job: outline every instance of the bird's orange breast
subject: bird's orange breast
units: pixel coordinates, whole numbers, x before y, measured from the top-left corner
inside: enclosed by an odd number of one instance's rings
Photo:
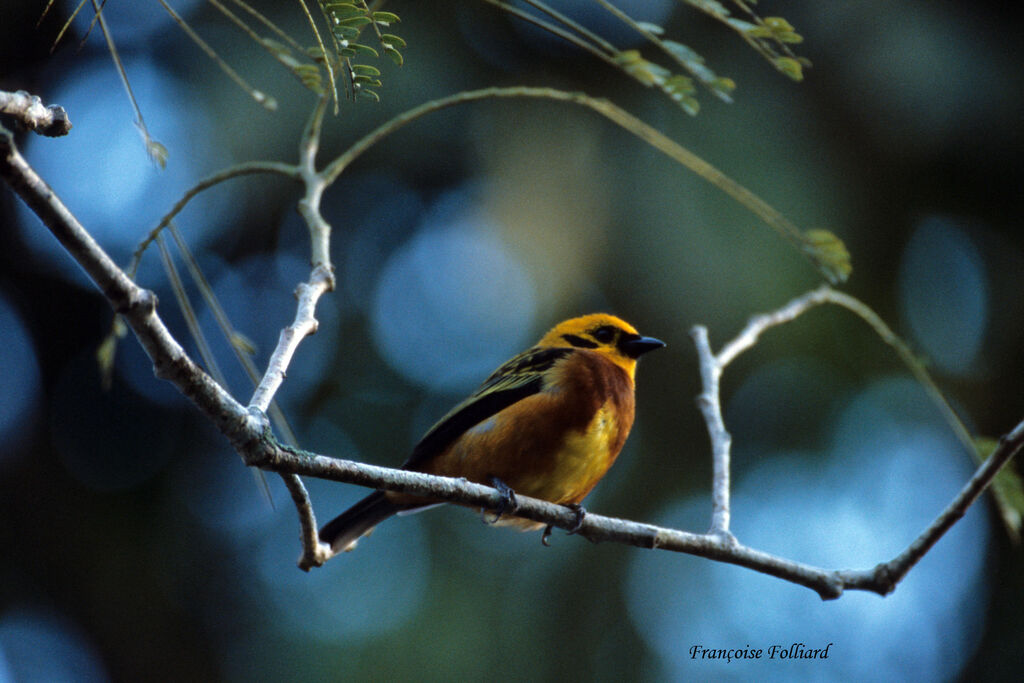
[[[445,476],[461,477],[489,485],[495,476],[520,494],[562,504],[580,502],[612,466],[628,435],[634,419],[633,382],[624,370],[597,353],[577,349],[573,354],[558,362],[542,390],[515,403],[469,429],[438,455],[422,465],[422,471]],[[535,523],[518,520],[531,526]]]

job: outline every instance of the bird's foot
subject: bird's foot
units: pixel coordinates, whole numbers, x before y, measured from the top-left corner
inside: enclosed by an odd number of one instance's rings
[[[493,519],[487,520],[487,510],[482,511],[482,519],[487,524],[496,524],[506,513],[514,513],[518,507],[514,490],[497,477],[490,477],[490,481],[492,485],[499,493],[501,497],[498,505],[495,509]]]
[[[576,534],[582,527],[585,516],[586,517],[587,513],[584,507],[578,503],[570,503],[565,506],[575,511],[576,517],[573,524],[567,531],[568,535]]]
[[[571,503],[565,505],[574,511],[576,515],[573,525],[567,529],[567,534],[574,534],[580,531],[587,513],[584,507],[577,503]],[[551,535],[553,530],[553,526],[549,524],[544,528],[541,539],[541,543],[545,546],[550,547],[548,539]]]

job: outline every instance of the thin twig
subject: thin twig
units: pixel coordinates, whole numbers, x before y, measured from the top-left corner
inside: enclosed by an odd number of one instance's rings
[[[294,322],[281,331],[278,343],[271,356],[266,370],[250,401],[249,408],[265,412],[284,379],[288,367],[298,346],[305,337],[315,333],[318,327],[318,322],[315,317],[315,307],[320,297],[331,288],[333,280],[324,266],[316,266],[313,271],[309,282],[300,283],[296,292],[298,303]]]
[[[151,136],[145,123],[141,108],[136,99],[128,78],[127,73],[112,35],[107,26],[101,6],[95,0],[91,0],[95,15],[95,19],[98,23],[120,78],[136,116],[135,124],[143,139],[145,147],[150,158],[162,167],[166,164],[167,151],[163,144]]]
[[[584,27],[542,3],[526,1],[555,19],[560,23],[573,29],[576,33],[562,28],[522,9],[510,3],[499,0],[483,0],[489,4],[494,5],[507,13],[550,33],[575,46],[614,67],[618,66],[613,56],[615,49],[612,45]]]
[[[312,272],[308,281],[300,284],[296,291],[298,305],[293,323],[281,332],[278,343],[271,356],[266,370],[249,403],[249,409],[265,412],[284,379],[287,369],[298,346],[305,337],[316,332],[318,325],[315,315],[316,306],[321,296],[334,288],[335,281],[329,256],[331,228],[320,212],[321,199],[327,184],[316,168],[316,155],[319,148],[321,128],[327,100],[321,96],[308,122],[301,139],[299,154],[300,160],[297,170],[306,190],[304,197],[299,200],[299,209],[310,231]]]
[[[331,59],[323,42],[315,21],[306,4],[305,0],[298,0],[307,19],[320,51],[324,59],[324,65],[327,73],[334,106],[334,113],[336,116],[339,110],[339,105],[336,81]],[[324,18],[329,24],[330,20],[325,14]],[[321,12],[323,13],[323,9],[320,5]],[[333,41],[333,33],[331,33],[332,39]]]
[[[269,111],[276,111],[278,105],[276,99],[255,88],[246,81],[244,77],[240,74],[218,55],[216,51],[164,0],[157,0],[172,19],[188,36],[222,71],[229,78],[233,81],[257,103]]]
[[[709,533],[720,534],[729,538],[730,506],[731,436],[726,427],[722,416],[719,385],[723,370],[738,355],[755,344],[760,335],[768,329],[794,319],[812,306],[827,301],[831,288],[826,285],[795,299],[776,311],[752,317],[746,327],[717,354],[712,353],[706,327],[698,325],[690,331],[698,354],[703,390],[697,400],[706,423],[712,447],[713,474],[712,479],[712,520]]]
[[[331,228],[320,212],[320,205],[324,191],[333,181],[326,169],[321,173],[316,167],[316,156],[319,150],[320,137],[327,99],[321,96],[311,115],[300,140],[298,172],[306,191],[305,196],[298,201],[298,208],[310,231],[311,245],[311,263],[315,266],[323,266],[329,278],[330,288],[333,289],[333,269],[330,258],[330,244]]]
[[[709,533],[716,534],[733,539],[729,531],[730,517],[730,464],[731,436],[725,426],[720,406],[719,382],[724,365],[711,351],[707,329],[703,326],[695,326],[691,331],[698,354],[703,390],[697,401],[704,416],[712,446],[713,475],[712,480],[712,519]]]
[[[301,179],[297,168],[293,165],[270,161],[253,161],[235,165],[205,178],[184,193],[171,209],[137,246],[134,251],[126,270],[130,277],[134,277],[144,252],[166,226],[201,192],[229,179],[246,175],[262,173],[275,173],[297,180]]]
[[[985,460],[972,477],[942,513],[902,553],[885,565],[886,572],[892,576],[893,586],[900,581],[907,573],[966,512],[988,486],[1002,467],[1024,444],[1024,422],[1020,422],[1009,434],[1002,437],[995,451]]]
[[[835,280],[834,266],[828,263],[816,247],[797,226],[764,200],[688,149],[682,146],[656,129],[606,99],[592,97],[584,93],[563,91],[550,88],[517,86],[513,87],[495,87],[463,92],[428,102],[402,113],[381,125],[355,143],[326,167],[322,174],[326,184],[332,183],[344,169],[369,148],[406,125],[425,115],[449,107],[485,99],[520,98],[545,99],[579,105],[597,113],[644,141],[728,195],[755,215],[798,249],[826,279]]]
[[[318,527],[310,498],[299,476],[293,473],[281,473],[282,478],[290,493],[298,514],[300,524],[302,553],[298,562],[299,568],[306,571],[314,567],[322,566],[333,554],[329,545],[321,543],[318,537]]]
[[[206,369],[219,384],[226,389],[229,385],[201,328],[197,314],[186,292],[185,287],[163,235],[159,235],[156,241],[173,291],[190,333]],[[200,271],[173,221],[170,225],[170,232],[193,274]],[[258,484],[269,502],[273,506],[272,496],[264,474],[254,470]],[[210,298],[215,300],[207,282],[203,277],[201,283],[205,288]],[[236,348],[235,341],[229,338],[232,347]],[[241,353],[238,357],[244,357]]]

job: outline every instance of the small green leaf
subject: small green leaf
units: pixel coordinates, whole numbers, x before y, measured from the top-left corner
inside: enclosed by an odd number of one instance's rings
[[[375,92],[371,90],[363,89],[356,89],[356,97],[359,99],[364,99],[371,100],[377,102],[381,101],[379,95]]]
[[[380,37],[381,43],[388,44],[396,48],[403,48],[407,47],[406,41],[396,35],[384,33]]]
[[[154,163],[158,164],[161,169],[165,168],[169,156],[169,152],[165,146],[157,140],[147,137],[146,142],[146,151],[150,158]]]
[[[380,70],[373,66],[364,64],[352,64],[352,70],[354,74],[369,76],[378,76],[381,74]]]
[[[256,345],[252,340],[242,333],[237,331],[233,331],[230,338],[230,342],[233,348],[248,356],[255,356],[257,349]]]
[[[778,32],[790,32],[795,30],[793,26],[785,19],[781,17],[765,17],[762,21],[773,33]]]
[[[391,12],[381,11],[377,11],[372,13],[373,20],[376,24],[387,25],[400,22],[400,18],[398,15]]]
[[[354,53],[351,55],[344,55],[347,56],[353,56],[356,54],[361,54],[370,55],[377,59],[379,56],[378,52],[373,48],[369,46],[357,43],[349,43],[346,47]]]
[[[645,85],[650,86],[664,84],[671,74],[668,70],[643,58],[638,50],[626,50],[615,55],[615,61],[629,74]]]
[[[736,89],[736,84],[732,79],[724,77],[716,77],[713,81],[708,84],[714,94],[721,100],[728,103],[732,103],[732,92]]]
[[[324,10],[333,17],[340,19],[358,15],[364,15],[363,9],[351,3],[328,3],[324,5]]]
[[[803,77],[801,62],[796,59],[783,56],[774,58],[773,63],[778,70],[792,79],[796,81],[801,81]]]
[[[711,84],[714,89],[730,93],[734,91],[736,87],[736,83],[732,79],[725,77],[717,77]]]
[[[388,56],[397,66],[401,67],[404,63],[404,59],[399,51],[388,45],[384,45],[385,52]]]
[[[846,281],[852,272],[852,262],[848,251],[843,242],[830,231],[822,229],[812,229],[804,232],[803,236],[805,240],[804,249],[824,272],[829,281],[834,284]]]
[[[722,4],[714,0],[686,0],[688,4],[692,5],[708,13],[721,18],[729,17],[730,12]],[[753,1],[751,4],[755,4]]]
[[[766,29],[746,21],[734,18],[726,18],[726,23],[735,29],[749,35],[753,32],[761,31],[766,34],[770,33]]]
[[[631,49],[618,52],[614,57],[615,61],[622,66],[627,66],[642,60],[641,53],[637,50]]]
[[[354,85],[362,87],[380,87],[383,83],[378,79],[372,78],[367,76],[353,75],[352,78]]]
[[[768,17],[763,20],[763,24],[769,29],[772,38],[782,43],[794,44],[803,42],[803,38],[797,33],[792,25],[786,19],[779,17]]]
[[[678,93],[681,95],[686,95],[695,93],[696,89],[691,78],[677,74],[668,79],[665,83],[664,90]]]
[[[108,392],[112,384],[112,378],[117,345],[117,336],[112,332],[101,343],[96,352],[96,359],[101,379],[102,388]]]
[[[371,23],[371,19],[365,15],[363,16],[355,16],[344,19],[336,19],[335,23],[339,26],[360,27]]]
[[[337,25],[333,27],[332,31],[339,41],[344,41],[353,40],[359,37],[360,33],[358,29],[345,25]]]
[[[696,52],[691,48],[683,44],[670,40],[662,40],[663,46],[679,60],[683,62],[691,62],[703,63],[704,59]]]
[[[654,23],[642,21],[639,21],[635,23],[638,29],[648,33],[659,36],[664,34],[664,28]]]
[[[278,107],[277,99],[259,90],[252,90],[251,94],[254,101],[262,105],[267,111],[276,111]]]
[[[322,77],[318,66],[310,64],[295,66],[292,70],[306,88],[318,94],[323,94]]]

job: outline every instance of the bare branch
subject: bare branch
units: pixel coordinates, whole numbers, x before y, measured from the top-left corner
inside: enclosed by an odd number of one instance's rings
[[[9,115],[15,118],[26,128],[45,136],[56,137],[67,135],[71,131],[72,125],[64,108],[58,105],[44,106],[40,97],[32,95],[25,91],[10,92],[0,91],[0,114]]]
[[[691,331],[698,353],[702,382],[704,388],[697,400],[706,422],[712,447],[713,468],[712,489],[712,520],[709,533],[721,535],[729,535],[730,513],[730,465],[731,437],[724,424],[720,404],[719,381],[724,364],[711,353],[707,329],[703,326],[695,326]]]
[[[299,153],[300,161],[295,171],[305,186],[305,195],[299,202],[299,210],[310,232],[312,271],[308,282],[300,283],[296,291],[298,304],[293,324],[282,330],[277,347],[272,354],[266,370],[249,403],[249,409],[265,413],[283,381],[288,367],[298,346],[305,337],[316,332],[319,324],[315,317],[316,306],[321,296],[335,287],[335,281],[330,256],[331,225],[321,216],[320,207],[323,194],[328,184],[316,169],[316,157],[319,147],[322,123],[327,101],[325,97],[321,97],[312,113],[301,138]]]
[[[824,285],[794,299],[775,311],[752,317],[742,331],[716,355],[711,352],[706,328],[698,325],[691,330],[698,353],[704,390],[698,399],[712,443],[713,466],[712,523],[709,535],[732,539],[729,533],[729,478],[731,437],[724,424],[720,407],[719,380],[723,369],[742,352],[752,347],[765,331],[795,319],[818,304],[831,303],[851,311],[867,322],[883,341],[893,347],[911,371],[929,392],[959,438],[973,453],[977,451],[969,434],[922,365],[913,355],[906,344],[866,305],[851,296]],[[991,483],[1000,469],[1024,444],[1024,421],[1003,437],[991,456],[981,464],[973,477],[924,532],[897,557],[870,570],[845,570],[836,573],[840,587],[873,591],[884,595],[892,591],[907,573],[964,514],[969,507]],[[763,567],[751,567],[770,573]],[[729,563],[734,560],[717,557]],[[795,579],[775,574],[781,578]]]
[[[325,292],[332,288],[333,279],[326,267],[319,265],[314,268],[309,282],[300,283],[296,291],[298,303],[295,319],[292,324],[281,332],[277,346],[274,350],[268,363],[268,367],[249,404],[250,409],[266,412],[275,394],[283,382],[287,369],[298,346],[305,337],[316,332],[318,325],[315,315],[315,308],[318,300]]]
[[[306,194],[298,203],[299,211],[310,230],[311,246],[311,261],[314,266],[323,266],[329,278],[330,290],[334,287],[333,272],[329,250],[331,231],[331,226],[323,217],[320,211],[320,205],[324,191],[333,181],[326,172],[318,172],[316,168],[316,156],[319,149],[321,129],[326,106],[326,97],[321,97],[313,111],[305,129],[300,143],[298,168],[301,179],[305,186]]]
[[[318,536],[318,527],[310,498],[299,476],[293,473],[281,473],[282,478],[291,495],[299,516],[301,535],[302,554],[298,562],[299,568],[306,571],[313,567],[322,566],[333,554],[329,545],[320,542]]]
[[[709,534],[729,535],[730,513],[730,470],[731,436],[724,423],[721,408],[719,385],[721,375],[725,367],[738,355],[755,344],[762,333],[768,329],[792,320],[813,306],[825,302],[834,291],[827,284],[795,299],[776,311],[766,314],[754,316],[736,338],[727,343],[716,356],[711,350],[707,330],[704,326],[695,326],[691,331],[699,359],[703,390],[697,400],[706,423],[712,447],[713,472],[712,487],[712,520]]]
[[[1024,427],[1023,423],[1001,441],[997,450],[939,519],[903,553],[889,562],[864,570],[829,570],[789,560],[745,546],[728,534],[713,533],[699,534],[588,513],[576,534],[595,542],[608,541],[650,549],[659,549],[695,555],[752,569],[814,590],[824,599],[836,599],[846,590],[861,590],[885,595],[892,591],[913,565],[962,514],[991,481],[995,474],[1024,444]],[[247,463],[273,472],[284,472],[416,495],[492,510],[502,502],[502,495],[493,488],[459,479],[387,468],[290,449],[265,438],[261,443],[250,442],[255,448],[242,454]],[[515,515],[568,530],[577,524],[577,513],[571,508],[517,494]]]
[[[273,389],[257,392],[253,409],[246,410],[187,356],[157,315],[155,295],[137,286],[107,255],[17,151],[12,134],[0,126],[0,175],[41,219],[129,325],[152,360],[156,375],[173,383],[226,436],[247,464],[282,474],[298,510],[303,539],[302,568],[321,565],[331,554],[316,538],[316,521],[306,490],[296,475],[306,475],[491,509],[498,507],[503,495],[491,488],[463,480],[379,467],[312,454],[279,445],[271,436],[260,406],[272,396]],[[705,329],[697,328],[694,333],[706,375],[705,394],[713,409],[709,430],[724,455],[720,466],[726,477],[715,486],[724,492],[711,533],[697,534],[588,513],[577,533],[593,541],[609,541],[688,553],[747,567],[815,590],[824,599],[837,598],[848,588],[886,594],[894,587],[990,484],[998,470],[1024,446],[1024,421],[1001,439],[994,452],[936,520],[895,559],[867,570],[826,570],[780,558],[742,545],[728,533],[728,443],[718,404],[717,378],[724,366],[753,343],[763,331],[794,318],[812,306],[827,301],[854,310],[864,304],[824,286],[792,301],[775,313],[753,318],[742,333],[716,357],[711,355]],[[284,334],[267,374],[282,376],[299,340],[316,327],[313,312],[318,297],[333,284],[329,261],[315,264],[308,291],[299,290],[300,302],[292,335]],[[515,515],[568,530],[579,525],[576,510],[519,495]],[[319,194],[307,188],[308,210],[319,212]],[[308,146],[306,172],[310,170],[316,147]]]

